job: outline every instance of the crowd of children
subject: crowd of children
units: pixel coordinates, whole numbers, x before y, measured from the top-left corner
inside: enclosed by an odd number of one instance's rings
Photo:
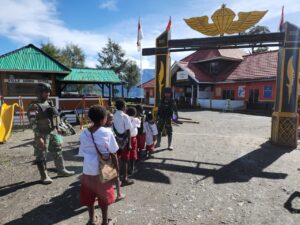
[[[137,160],[141,159],[144,155],[149,158],[154,151],[155,142],[158,131],[151,113],[144,114],[143,109],[139,104],[137,107],[128,107],[126,110],[126,103],[122,100],[116,100],[116,110],[113,114],[107,111],[102,107],[98,105],[93,106],[89,109],[88,116],[93,123],[92,127],[83,131],[80,136],[80,142],[79,155],[84,156],[83,171],[83,175],[81,179],[80,201],[82,206],[88,206],[89,216],[89,220],[87,224],[93,225],[98,223],[98,218],[95,214],[94,209],[94,202],[97,199],[102,212],[102,225],[106,225],[110,224],[108,217],[108,206],[114,202],[125,198],[125,194],[122,193],[120,187],[123,186],[134,184],[133,180],[129,179],[129,175],[135,173]],[[99,179],[99,162],[97,156],[95,145],[100,149],[101,154],[112,154],[120,160],[121,164],[117,163],[118,178],[105,183],[101,183]],[[118,197],[115,200],[113,188],[115,184]],[[145,149],[145,154],[143,154]]]

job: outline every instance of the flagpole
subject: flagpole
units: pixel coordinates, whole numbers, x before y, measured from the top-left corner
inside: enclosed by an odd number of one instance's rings
[[[143,82],[142,75],[143,77],[142,61],[142,50],[141,48],[140,55],[140,76],[141,90],[141,104],[143,101],[143,96],[144,98],[143,94],[143,90],[142,86]]]

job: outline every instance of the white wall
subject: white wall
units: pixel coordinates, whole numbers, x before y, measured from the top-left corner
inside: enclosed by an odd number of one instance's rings
[[[245,102],[241,100],[221,100],[211,99],[213,100],[207,99],[198,99],[197,104],[202,108],[226,110],[238,110],[245,109]]]

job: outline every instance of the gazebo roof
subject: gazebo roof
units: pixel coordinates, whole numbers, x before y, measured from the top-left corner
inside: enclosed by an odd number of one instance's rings
[[[56,78],[58,80],[62,82],[72,82],[91,83],[113,83],[118,84],[125,83],[120,80],[118,76],[113,70],[103,69],[82,68],[72,68],[70,73],[64,77],[60,76]]]

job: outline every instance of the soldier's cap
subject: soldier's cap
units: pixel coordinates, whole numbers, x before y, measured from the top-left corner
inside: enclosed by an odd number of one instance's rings
[[[51,92],[51,86],[50,84],[41,82],[42,83],[38,83],[36,90],[37,93],[50,92]]]

